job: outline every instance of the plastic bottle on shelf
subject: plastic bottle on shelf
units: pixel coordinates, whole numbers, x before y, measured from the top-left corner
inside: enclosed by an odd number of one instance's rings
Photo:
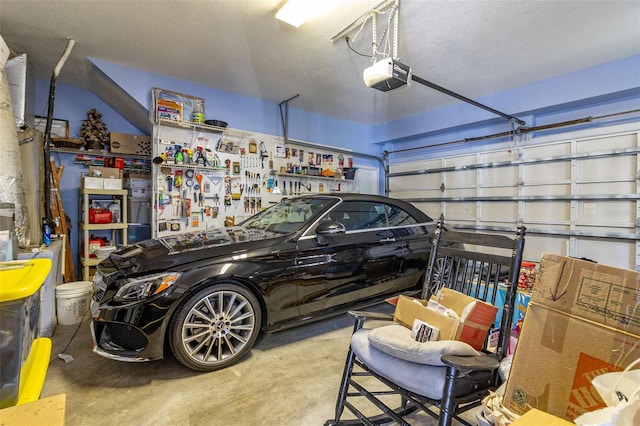
[[[200,102],[194,102],[193,110],[191,120],[192,118],[192,122],[199,123],[204,123],[204,113],[202,105]]]

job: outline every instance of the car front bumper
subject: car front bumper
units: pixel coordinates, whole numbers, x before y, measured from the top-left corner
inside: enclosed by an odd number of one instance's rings
[[[92,300],[91,304],[92,320],[90,327],[93,344],[93,351],[97,354],[110,359],[129,362],[140,362],[163,359],[164,335],[164,326],[159,326],[150,327],[149,321],[140,322],[140,318],[149,317],[149,310],[154,310],[145,304],[131,305],[124,307],[111,307]],[[153,317],[157,320],[157,324],[162,324],[164,319],[162,315],[158,317],[157,313]],[[145,328],[150,329],[149,333],[145,332]]]

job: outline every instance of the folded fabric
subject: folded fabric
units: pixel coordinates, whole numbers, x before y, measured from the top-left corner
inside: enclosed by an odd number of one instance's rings
[[[372,329],[368,334],[368,338],[371,345],[377,349],[387,354],[404,360],[426,365],[439,366],[444,366],[441,360],[442,355],[472,356],[481,354],[468,344],[460,341],[449,340],[425,342],[418,342],[411,338],[411,330],[399,324],[393,324]]]

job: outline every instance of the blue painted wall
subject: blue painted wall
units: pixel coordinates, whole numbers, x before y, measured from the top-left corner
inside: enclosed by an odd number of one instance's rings
[[[88,90],[80,89],[75,87],[58,84],[55,91],[54,118],[69,120],[69,133],[71,138],[78,138],[82,123],[87,118],[87,111],[94,108],[102,114],[102,119],[110,131],[129,133],[139,133],[135,127],[125,120],[115,111]],[[79,191],[82,172],[86,173],[88,169],[84,165],[74,164],[76,154],[52,153],[52,157],[56,162],[57,166],[65,166],[60,184],[61,195],[65,212],[69,217],[72,225],[70,241],[76,267],[78,274],[78,253],[80,245],[79,214],[80,207],[79,198]],[[46,116],[49,92],[49,81],[36,81],[36,115]]]

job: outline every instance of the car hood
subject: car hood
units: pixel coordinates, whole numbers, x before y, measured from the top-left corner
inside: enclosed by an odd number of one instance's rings
[[[106,275],[116,271],[123,273],[135,275],[157,271],[162,271],[180,269],[180,265],[218,257],[223,258],[243,251],[265,247],[273,244],[272,238],[283,238],[283,235],[258,229],[236,226],[228,228],[216,228],[209,230],[178,234],[142,241],[119,249],[114,252],[105,260],[100,263],[100,270]]]

